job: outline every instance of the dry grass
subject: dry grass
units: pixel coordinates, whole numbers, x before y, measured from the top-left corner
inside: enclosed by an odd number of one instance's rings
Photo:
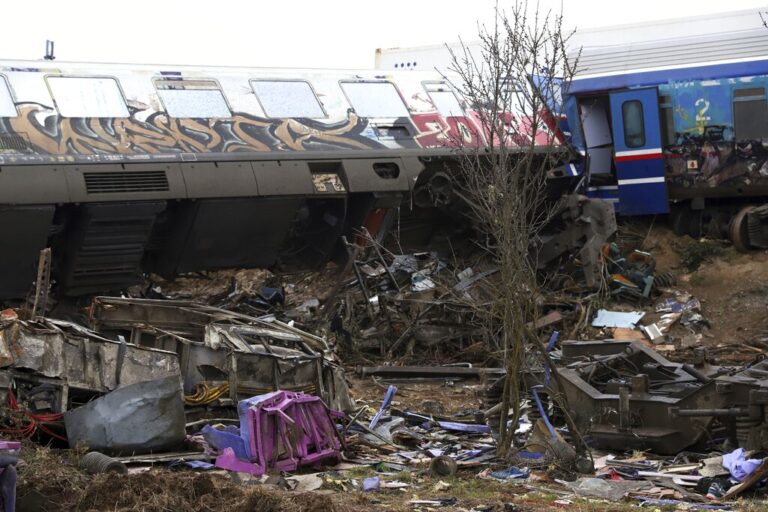
[[[54,512],[60,510],[71,510],[81,494],[91,481],[90,477],[84,472],[79,469],[79,460],[83,453],[73,450],[57,450],[31,445],[25,443],[21,453],[21,461],[17,467],[18,474],[17,495],[21,503],[27,502],[40,509]]]
[[[262,511],[267,512],[346,512],[353,509],[343,504],[339,497],[315,493],[300,494],[268,490],[259,486],[245,486],[234,483],[226,477],[221,475],[182,471],[174,472],[162,469],[154,469],[148,472],[128,476],[98,475],[86,489],[74,510],[81,512],[109,511],[122,512],[169,512],[173,511],[208,512],[226,510],[234,512]]]
[[[131,475],[103,474],[92,477],[79,469],[79,460],[83,453],[73,450],[56,450],[40,447],[24,447],[18,469],[18,510],[70,511],[91,512],[97,511],[142,512],[219,512],[223,510],[238,512],[262,511],[267,512],[347,512],[370,509],[368,501],[361,495],[350,501],[343,496],[317,493],[298,493],[267,489],[260,486],[243,486],[222,475],[154,468],[147,472]]]

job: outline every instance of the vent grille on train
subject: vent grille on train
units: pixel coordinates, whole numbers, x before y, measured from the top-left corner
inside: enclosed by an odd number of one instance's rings
[[[27,142],[24,137],[17,135],[0,135],[0,151],[25,151],[29,149],[29,146]]]
[[[169,184],[165,171],[135,171],[131,172],[83,172],[87,194],[123,193],[134,192],[160,192],[169,190]]]

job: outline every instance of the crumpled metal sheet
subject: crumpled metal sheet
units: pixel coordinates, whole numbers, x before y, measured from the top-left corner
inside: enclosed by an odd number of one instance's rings
[[[182,387],[179,375],[143,382],[126,386],[100,397],[85,405],[66,413],[64,417],[68,440],[71,447],[81,444],[87,445],[90,450],[137,454],[172,449],[178,446],[185,438],[185,418]]]
[[[592,327],[603,327],[626,328],[634,329],[635,325],[641,320],[644,315],[644,312],[623,312],[600,309],[592,323]]]
[[[84,336],[70,334],[59,328],[62,322],[46,320],[38,322],[15,322],[0,329],[0,368],[12,367],[32,371],[45,377],[60,379],[72,387],[102,392],[107,392],[124,385],[180,374],[178,355],[172,352],[99,338],[95,333],[87,332]]]

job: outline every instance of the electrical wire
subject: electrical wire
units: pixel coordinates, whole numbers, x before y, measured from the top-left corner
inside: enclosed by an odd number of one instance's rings
[[[9,389],[7,393],[8,399],[8,405],[11,410],[22,415],[29,422],[19,428],[6,428],[0,429],[0,432],[7,434],[10,437],[21,439],[29,438],[36,434],[38,430],[52,437],[62,441],[67,441],[66,437],[64,437],[52,431],[48,426],[60,426],[64,415],[61,413],[34,413],[20,406],[13,391]]]
[[[186,405],[195,406],[210,404],[229,392],[229,384],[225,383],[217,386],[210,387],[206,382],[196,384],[194,393],[191,395],[185,395],[184,400]]]

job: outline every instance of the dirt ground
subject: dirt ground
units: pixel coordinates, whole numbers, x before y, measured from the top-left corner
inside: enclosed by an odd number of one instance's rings
[[[147,472],[124,476],[112,475],[89,476],[78,469],[80,454],[75,451],[25,448],[19,468],[19,510],[134,511],[296,511],[429,510],[433,508],[409,506],[408,501],[418,499],[456,498],[456,504],[438,510],[537,511],[564,509],[580,511],[619,511],[638,508],[636,503],[616,503],[567,497],[559,486],[541,474],[541,480],[509,483],[477,478],[478,468],[461,469],[455,478],[434,479],[422,468],[394,474],[381,473],[371,466],[327,472],[322,489],[304,494],[263,485],[244,485],[226,474],[193,472],[187,469],[154,468]],[[710,327],[694,331],[678,324],[669,332],[671,340],[700,333],[700,344],[726,356],[745,349],[748,358],[764,352],[768,338],[768,252],[741,254],[724,243],[680,237],[664,226],[632,225],[628,237],[638,247],[653,254],[659,272],[672,272],[678,281],[665,294],[684,293],[701,300],[701,312]],[[333,287],[334,273],[327,270],[321,274],[308,273],[277,277],[266,271],[235,271],[182,279],[170,283],[156,280],[164,295],[215,302],[233,291],[254,293],[262,286],[286,286],[286,303],[297,305]],[[392,406],[441,417],[469,416],[483,408],[487,381],[469,379],[446,384],[400,384]],[[371,378],[360,378],[350,366],[349,378],[352,395],[375,412],[386,390],[386,384]],[[363,478],[374,476],[407,484],[404,489],[383,489],[368,493],[355,490]],[[768,503],[739,501],[734,509],[751,511],[768,510]],[[654,301],[642,305],[608,304],[604,306],[653,311]]]
[[[740,253],[727,244],[711,241],[695,240],[689,237],[679,237],[666,227],[660,226],[653,229],[643,245],[644,249],[652,253],[657,262],[657,268],[661,271],[670,271],[677,275],[677,288],[686,291],[701,301],[703,316],[712,324],[706,336],[709,344],[717,343],[732,344],[746,343],[768,339],[768,251],[757,251],[747,254]],[[703,261],[696,270],[687,269],[681,260],[703,246],[709,246],[711,260]]]

